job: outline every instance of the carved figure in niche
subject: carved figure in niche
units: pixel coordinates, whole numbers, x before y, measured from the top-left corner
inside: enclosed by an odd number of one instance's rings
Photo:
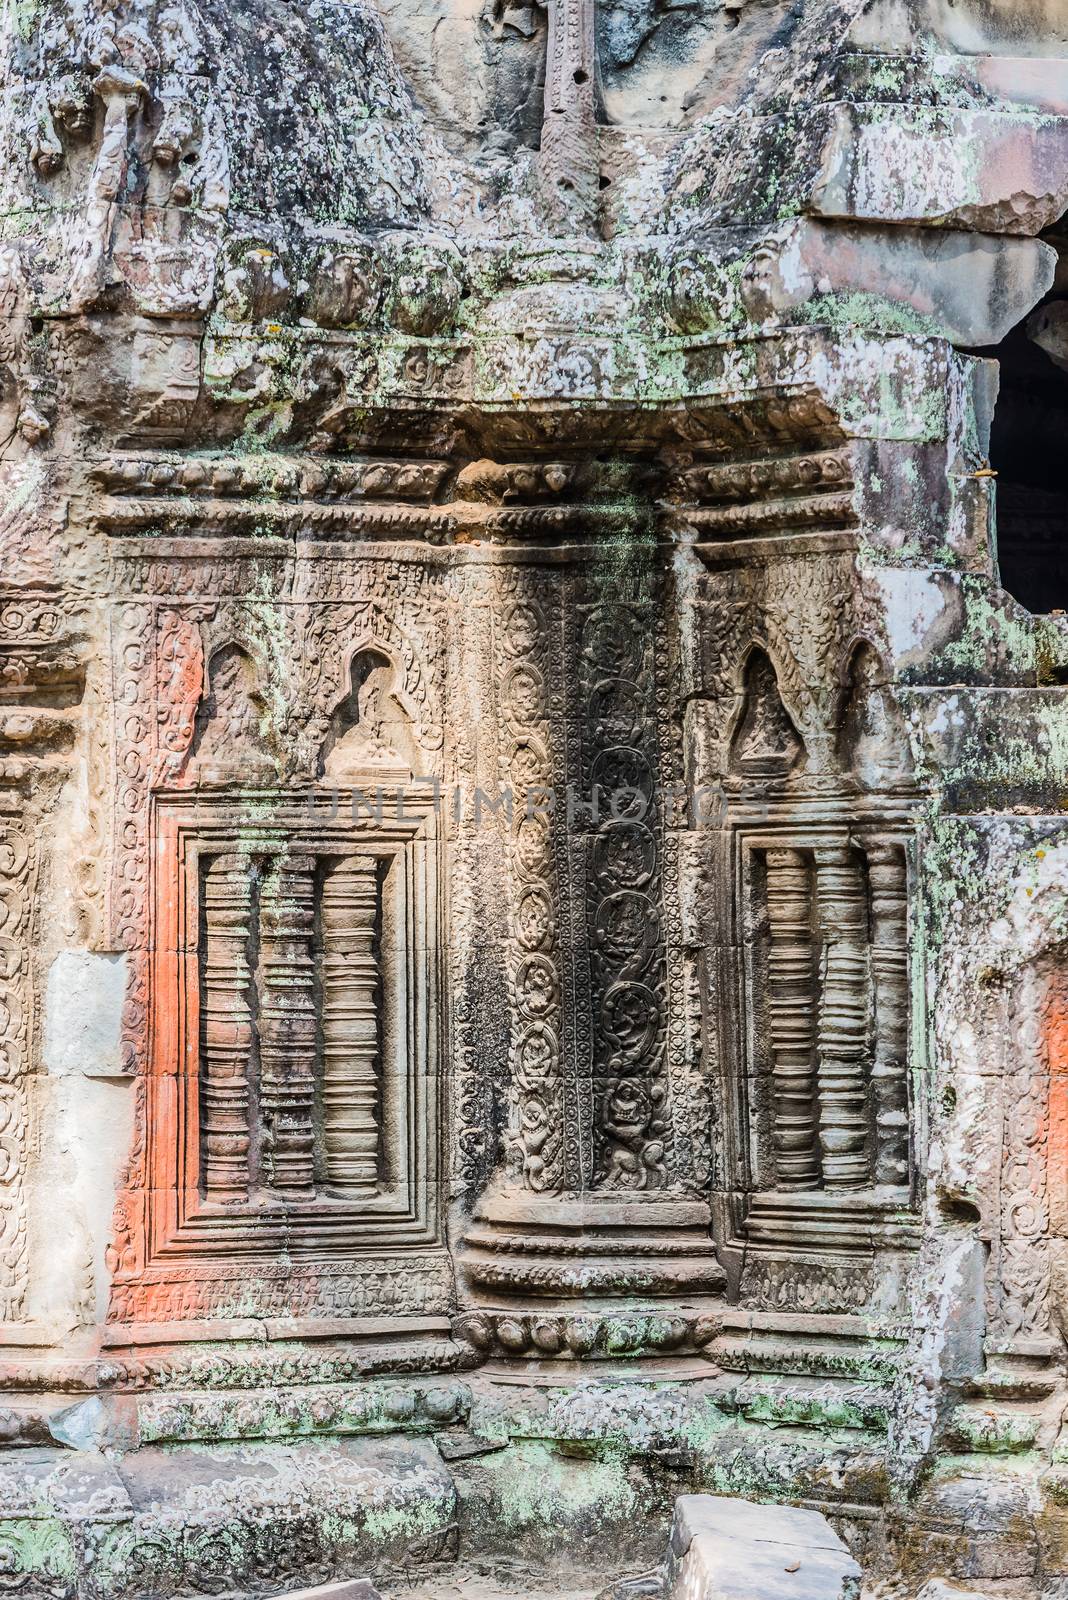
[[[731,771],[742,776],[785,777],[798,767],[803,758],[803,746],[780,696],[775,670],[768,656],[761,649],[754,649],[747,660],[743,680],[743,708],[731,744],[730,763]]]
[[[333,778],[369,771],[381,777],[409,779],[418,766],[418,752],[409,716],[401,703],[396,688],[396,669],[388,657],[372,649],[356,653],[350,664],[350,690],[334,710],[322,751],[321,774]]]
[[[200,763],[255,773],[272,765],[265,737],[268,724],[267,708],[260,687],[256,668],[250,656],[239,645],[227,644],[213,652],[208,664],[208,689],[197,712],[193,754]]]
[[[908,782],[911,776],[911,757],[903,721],[878,656],[867,644],[861,643],[854,652],[849,664],[845,704],[839,739],[839,753],[843,766],[851,771],[864,789],[884,789]]]

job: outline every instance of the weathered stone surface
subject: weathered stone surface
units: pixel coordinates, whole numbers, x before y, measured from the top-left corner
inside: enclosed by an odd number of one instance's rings
[[[1029,336],[1057,366],[1068,370],[1068,305],[1064,300],[1055,300],[1034,313],[1027,323]]]
[[[817,215],[873,222],[930,223],[1003,235],[1036,235],[1060,218],[1068,206],[1068,141],[1063,120],[1006,114],[930,112],[892,117],[882,105],[874,107],[836,106],[812,195],[812,209]]]
[[[1068,904],[1068,647],[1065,20],[1053,0],[624,0],[316,2],[302,9],[255,0],[46,0],[3,13],[0,165],[0,1587],[57,1600],[167,1600],[197,1592],[265,1596],[363,1576],[386,1593],[479,1575],[490,1589],[596,1591],[653,1570],[678,1498],[678,1583],[733,1594],[849,1593],[857,1575],[898,1600],[980,1585],[1047,1600],[1067,1584]]]
[[[109,956],[88,952],[62,951],[55,959],[48,975],[45,999],[45,1065],[50,1072],[60,1075],[75,1073],[106,1077],[121,1072],[121,1010],[126,981],[126,964],[123,956]]]

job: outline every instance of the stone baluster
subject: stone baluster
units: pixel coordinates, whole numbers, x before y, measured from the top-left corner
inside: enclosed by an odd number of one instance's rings
[[[769,939],[767,966],[767,999],[772,1081],[772,1140],[776,1185],[780,1189],[801,1190],[819,1187],[820,1175],[816,1089],[816,998],[815,957],[811,927],[812,901],[811,866],[805,855],[796,849],[768,849],[766,856],[766,892]]]
[[[252,863],[244,857],[231,853],[211,860],[203,879],[203,915],[204,923],[200,1028],[200,1125],[203,1194],[209,1202],[233,1202],[247,1199],[250,1180],[250,1065],[253,1043],[249,949],[253,880]]]
[[[818,1021],[818,1085],[823,1179],[826,1189],[851,1189],[865,1186],[870,1180],[867,1102],[868,1034],[868,939],[866,890],[860,864],[847,835],[836,841],[818,845],[813,850],[823,951]]]
[[[907,882],[905,853],[901,843],[871,841],[867,846],[872,913],[872,938],[871,957],[875,1018],[875,1036],[872,1082],[876,1136],[875,1183],[902,1186],[908,1183],[909,1141],[907,1066],[908,969],[907,940]]]
[[[268,865],[261,903],[260,1061],[264,1176],[270,1187],[284,1199],[314,1198],[314,1126],[316,1027],[313,961],[311,943],[314,912],[314,858],[308,855],[279,856]]]
[[[339,1196],[375,1193],[379,1179],[379,1139],[381,975],[378,950],[379,908],[378,865],[373,857],[351,856],[335,864],[324,878],[321,905],[322,1040],[323,1047],[322,1113],[326,1187]]]

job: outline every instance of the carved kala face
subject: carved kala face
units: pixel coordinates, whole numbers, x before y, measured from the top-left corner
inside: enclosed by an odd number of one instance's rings
[[[73,76],[67,75],[58,84],[54,100],[54,112],[68,138],[74,143],[87,138],[92,130],[94,109],[91,98],[85,86],[77,81]]]
[[[533,1153],[543,1144],[548,1131],[546,1108],[540,1097],[536,1095],[526,1095],[523,1099],[520,1109],[520,1120],[522,1136],[528,1153]]]
[[[615,1083],[606,1093],[603,1103],[603,1124],[606,1130],[627,1143],[636,1142],[646,1131],[652,1116],[652,1105],[645,1085],[638,1080],[622,1079]]]

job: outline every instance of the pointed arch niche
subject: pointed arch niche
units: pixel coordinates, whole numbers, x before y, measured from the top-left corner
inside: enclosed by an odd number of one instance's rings
[[[440,1304],[443,1266],[438,1096],[443,896],[435,793],[420,777],[422,741],[397,659],[385,648],[357,641],[337,658],[305,770],[282,782],[298,747],[264,688],[263,662],[242,643],[224,642],[209,652],[190,763],[178,782],[151,795],[152,928],[145,1128],[148,1172],[139,1237],[115,1276],[110,1320],[123,1324],[212,1321],[224,1335],[235,1319],[289,1316],[312,1329],[325,1318],[341,1327],[394,1302],[408,1317]]]

